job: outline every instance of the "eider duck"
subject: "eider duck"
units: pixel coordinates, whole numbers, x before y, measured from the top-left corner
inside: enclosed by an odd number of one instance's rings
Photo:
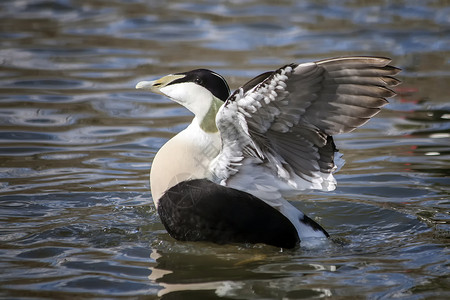
[[[262,243],[284,248],[292,248],[312,239],[325,240],[330,236],[322,227],[291,204],[285,199],[312,189],[330,191],[335,189],[336,181],[333,174],[343,163],[333,140],[333,135],[349,132],[362,125],[379,112],[394,92],[388,88],[399,83],[393,76],[401,70],[389,65],[391,59],[379,57],[342,57],[307,63],[293,63],[255,77],[231,94],[227,82],[221,75],[206,69],[200,69],[168,75],[153,81],[140,81],[135,88],[161,94],[182,105],[192,112],[195,116],[189,126],[169,140],[157,153],[153,161],[150,174],[151,193],[160,218],[167,231],[173,238],[183,241],[208,241],[218,243]]]

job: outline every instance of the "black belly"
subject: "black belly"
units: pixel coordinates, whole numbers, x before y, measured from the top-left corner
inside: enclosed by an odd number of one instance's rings
[[[208,241],[221,244],[226,243],[263,243],[284,248],[292,248],[299,244],[299,238],[296,230],[292,223],[280,212],[256,197],[248,193],[219,185],[205,179],[198,179],[182,182],[171,188],[159,199],[158,210],[161,220],[169,234],[175,239],[185,241]]]

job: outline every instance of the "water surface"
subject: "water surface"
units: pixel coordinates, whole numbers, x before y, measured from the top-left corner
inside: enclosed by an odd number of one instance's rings
[[[0,295],[6,298],[101,298],[146,296],[150,298],[234,299],[367,298],[443,299],[450,296],[449,228],[450,122],[450,7],[447,1],[347,1],[342,3],[333,1],[210,1],[162,1],[11,0],[0,2]],[[224,75],[233,89],[259,73],[293,62],[306,62],[340,55],[374,55],[391,57],[394,64],[404,69],[399,77],[404,83],[395,89],[398,94],[377,117],[357,131],[337,137],[336,141],[346,160],[346,166],[337,174],[338,188],[330,193],[313,192],[292,200],[294,204],[324,226],[336,242],[320,250],[297,249],[288,251],[262,245],[218,245],[207,243],[182,243],[173,240],[163,228],[153,206],[149,189],[148,174],[154,154],[173,135],[186,127],[192,117],[188,111],[160,96],[134,90],[138,81],[200,67],[212,69]]]

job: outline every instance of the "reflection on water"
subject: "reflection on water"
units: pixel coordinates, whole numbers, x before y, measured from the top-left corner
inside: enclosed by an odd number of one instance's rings
[[[202,1],[185,2],[70,0],[0,1],[0,263],[0,295],[9,298],[97,298],[145,296],[152,298],[219,298],[252,299],[333,297],[388,298],[443,298],[450,296],[448,277],[450,108],[448,99],[450,7],[446,1],[349,1],[342,3],[331,1],[230,1],[226,2]],[[324,226],[336,242],[324,249],[284,251],[264,245],[223,245],[175,242],[164,230],[153,207],[149,190],[148,173],[154,155],[164,142],[187,125],[191,117],[187,111],[162,97],[133,90],[136,82],[199,67],[211,68],[224,75],[233,89],[261,72],[292,62],[300,62],[351,54],[389,56],[403,69],[398,94],[378,116],[358,131],[338,137],[337,142],[347,162],[337,176],[339,189],[331,193],[309,193],[292,202]]]

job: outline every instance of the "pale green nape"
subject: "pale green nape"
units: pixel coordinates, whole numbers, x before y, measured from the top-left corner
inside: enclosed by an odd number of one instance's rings
[[[218,131],[215,120],[216,119],[216,115],[221,106],[225,103],[224,102],[217,98],[213,96],[213,98],[211,102],[211,105],[208,111],[205,115],[202,121],[201,120],[200,128],[206,132],[210,133],[214,133]]]

